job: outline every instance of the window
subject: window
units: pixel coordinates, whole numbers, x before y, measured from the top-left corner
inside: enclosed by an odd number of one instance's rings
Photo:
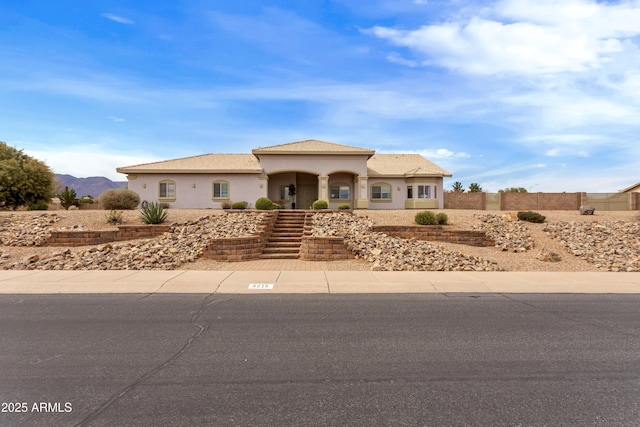
[[[229,183],[225,181],[218,181],[213,183],[213,198],[216,199],[228,199],[229,197]]]
[[[159,182],[159,199],[175,199],[176,195],[176,187],[175,182],[169,181]]]
[[[290,186],[288,185],[283,185],[279,187],[279,200],[286,201],[290,200],[291,198],[291,196],[289,194],[289,190]]]
[[[371,186],[371,200],[391,200],[391,185],[387,184],[375,184]]]
[[[335,184],[330,186],[330,199],[341,200],[351,200],[350,193],[350,186],[345,184]]]
[[[431,198],[431,186],[427,185],[418,185],[418,198],[421,199],[427,199]]]
[[[412,186],[408,186],[407,189],[407,197],[408,199],[412,199],[413,197],[413,188]]]

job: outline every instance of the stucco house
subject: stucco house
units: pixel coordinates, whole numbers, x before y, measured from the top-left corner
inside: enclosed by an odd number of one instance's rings
[[[621,193],[625,193],[640,192],[640,182],[637,183],[632,185],[626,188],[619,191]]]
[[[355,209],[437,209],[443,207],[443,177],[452,177],[450,173],[418,154],[375,154],[375,150],[315,140],[301,141],[254,149],[251,154],[209,154],[117,168],[117,172],[127,174],[128,188],[139,194],[142,200],[166,202],[173,208],[221,208],[224,202],[247,201],[251,208],[259,197],[268,197],[286,209],[309,209],[314,200],[327,200],[331,210],[344,203]]]

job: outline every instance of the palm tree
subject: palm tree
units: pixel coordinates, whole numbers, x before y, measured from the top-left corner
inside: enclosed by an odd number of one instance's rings
[[[469,186],[469,193],[476,193],[481,192],[483,191],[481,186],[477,183],[471,183]]]
[[[452,187],[454,192],[463,192],[465,191],[461,182],[457,181],[453,183]]]

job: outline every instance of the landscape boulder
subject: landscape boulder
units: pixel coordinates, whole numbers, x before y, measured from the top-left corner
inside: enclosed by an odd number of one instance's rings
[[[588,206],[582,205],[584,206],[580,206],[580,214],[583,215],[593,215],[595,210],[595,208]]]

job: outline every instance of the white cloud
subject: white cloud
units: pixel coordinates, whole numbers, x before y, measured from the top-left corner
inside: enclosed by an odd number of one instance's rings
[[[415,67],[419,65],[417,61],[407,59],[398,54],[394,52],[393,52],[386,56],[388,61],[395,63],[411,67]]]
[[[119,23],[128,25],[132,25],[134,22],[131,20],[127,18],[117,15],[109,13],[103,13],[102,16],[112,21]]]
[[[108,116],[107,118],[114,122],[123,122],[126,120],[123,118],[121,118],[113,116]]]
[[[613,60],[614,55],[628,52],[632,47],[629,39],[640,34],[640,5],[636,2],[625,1],[617,5],[601,4],[586,0],[507,0],[476,11],[470,18],[461,18],[424,26],[413,30],[403,30],[378,26],[370,30],[376,36],[397,45],[406,47],[423,56],[425,65],[436,65],[465,73],[486,75],[504,74],[534,75],[547,73],[582,72],[598,68]]]
[[[440,148],[435,150],[421,150],[417,152],[417,153],[422,155],[430,159],[454,159],[469,158],[472,156],[465,152],[457,152],[451,151],[445,148]]]

